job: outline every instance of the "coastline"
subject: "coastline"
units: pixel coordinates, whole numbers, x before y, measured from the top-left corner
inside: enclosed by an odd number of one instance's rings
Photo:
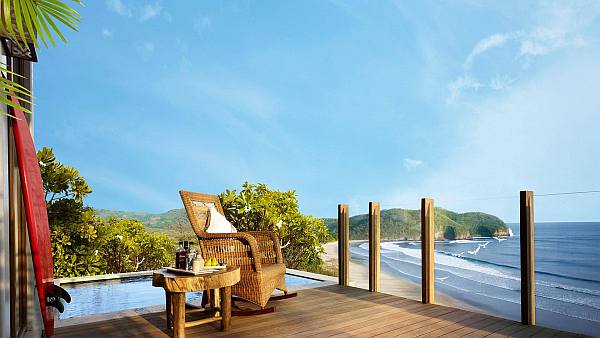
[[[421,301],[421,285],[395,275],[389,272],[385,264],[381,264],[381,292],[396,296]],[[349,285],[353,287],[368,289],[369,282],[368,273],[368,261],[355,258],[351,256],[349,264],[350,280]],[[462,309],[475,312],[485,312],[485,310],[477,308],[454,298],[439,291],[436,291],[435,298],[435,303],[438,304]],[[337,245],[337,241],[325,243],[323,247],[325,251],[321,256],[326,265],[337,267],[338,262]],[[364,240],[350,240],[350,246],[355,246],[365,242]]]
[[[461,285],[457,287],[449,284],[442,284],[435,290],[435,303],[441,305],[513,320],[518,322],[520,318],[520,303],[485,293],[485,291],[462,290]],[[570,313],[561,313],[542,308],[538,305],[536,309],[537,324],[546,327],[599,337],[599,321],[583,318]],[[396,269],[399,267],[392,268],[386,261],[382,259],[381,266],[381,292],[404,298],[421,301],[421,287],[418,277],[409,279]],[[366,240],[351,240],[350,245],[351,251],[349,264],[350,276],[350,286],[368,289],[368,258],[363,255],[352,253],[353,249],[366,242]],[[338,260],[337,251],[337,241],[327,243],[323,245],[325,252],[322,256],[325,265],[337,271]],[[420,271],[412,271],[413,276],[419,275]]]

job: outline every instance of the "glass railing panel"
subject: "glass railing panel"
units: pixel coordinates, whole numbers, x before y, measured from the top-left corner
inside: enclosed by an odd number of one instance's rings
[[[382,204],[381,217],[381,292],[410,299],[421,301],[421,251],[420,247],[421,225],[420,208],[418,201],[414,205],[398,206]]]
[[[502,198],[491,201],[470,202],[437,200],[436,205],[436,236],[434,257],[435,261],[435,281],[436,303],[443,305],[489,314],[505,318],[519,320],[520,309],[519,239],[516,235],[515,224],[510,222],[518,219],[518,213],[511,220],[497,210],[505,209],[518,211],[518,199],[516,195],[511,199]]]
[[[598,335],[600,328],[600,214],[598,207],[600,203],[600,193],[547,195],[542,193],[534,197],[535,215],[535,284],[536,312],[538,325],[591,335]]]

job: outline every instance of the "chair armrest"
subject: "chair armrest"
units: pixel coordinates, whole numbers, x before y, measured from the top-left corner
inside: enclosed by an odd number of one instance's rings
[[[262,254],[262,263],[284,263],[281,249],[279,239],[276,233],[269,231],[248,231],[248,233],[255,237],[257,241]]]
[[[211,258],[214,257],[218,260],[222,261],[229,265],[238,266],[243,270],[253,269],[257,272],[261,272],[261,255],[258,243],[255,237],[247,233],[241,232],[239,233],[203,233],[202,237],[198,236],[200,247],[203,255],[207,255]]]

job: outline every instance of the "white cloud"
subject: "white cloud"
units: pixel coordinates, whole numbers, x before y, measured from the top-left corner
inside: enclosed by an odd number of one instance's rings
[[[417,200],[425,195],[436,198],[436,205],[460,211],[479,210],[498,215],[507,221],[518,221],[518,190],[531,189],[539,193],[594,189],[600,181],[600,162],[595,154],[600,147],[600,139],[596,130],[600,122],[600,117],[597,113],[600,101],[596,88],[600,87],[600,49],[593,50],[587,49],[582,53],[565,58],[544,69],[533,78],[511,86],[511,90],[500,96],[479,97],[471,101],[469,119],[458,124],[460,138],[456,147],[447,151],[442,162],[436,163],[430,176],[393,195],[385,202],[391,204]],[[597,212],[598,196],[536,198],[536,219],[543,221],[591,220],[600,216]]]
[[[206,30],[207,28],[211,26],[212,22],[210,18],[205,16],[203,17],[197,18],[194,22],[194,26],[193,26],[195,31],[200,34]]]
[[[157,3],[153,3],[155,4],[147,4],[142,7],[141,11],[141,15],[140,19],[142,22],[147,21],[156,17],[161,14],[162,10],[162,7]]]
[[[586,45],[587,41],[585,32],[587,28],[594,24],[600,14],[600,2],[581,2],[553,2],[546,3],[541,8],[537,25],[521,38],[520,43],[519,56],[538,56],[547,54],[560,49],[580,47]]]
[[[489,87],[490,89],[499,91],[508,89],[510,86],[515,80],[511,78],[506,75],[497,75],[491,79],[490,82]]]
[[[469,75],[464,75],[459,77],[455,80],[448,84],[449,95],[447,98],[447,103],[451,103],[455,101],[459,97],[460,97],[465,90],[471,90],[478,91],[484,85]]]
[[[163,16],[168,23],[172,23],[173,19],[172,15],[169,13],[171,12],[163,11]]]
[[[511,34],[496,33],[481,40],[476,44],[470,53],[465,60],[463,66],[469,67],[473,61],[475,57],[485,52],[490,49],[504,45],[508,41],[514,36]]]
[[[101,33],[102,37],[107,38],[108,38],[112,37],[113,33],[112,31],[106,28],[103,28],[101,31]]]
[[[412,170],[417,168],[418,167],[423,165],[424,163],[423,161],[415,159],[408,158],[404,158],[403,161],[403,166],[408,170]]]
[[[129,17],[133,15],[131,9],[120,0],[106,0],[106,5],[108,9],[116,13],[121,16],[125,16]]]
[[[155,49],[155,45],[153,42],[147,41],[137,46],[137,50],[141,52],[144,56],[148,56],[153,53]]]
[[[153,42],[145,42],[143,46],[144,51],[149,52],[153,52],[155,48],[155,46]]]
[[[178,83],[181,89],[173,98],[176,102],[190,102],[202,97],[202,105],[217,107],[221,111],[229,114],[242,123],[246,124],[252,121],[259,121],[264,125],[275,123],[275,119],[280,109],[280,101],[258,83],[241,79],[221,71],[216,75],[199,73],[191,74],[187,69],[185,72],[168,80],[173,83]]]

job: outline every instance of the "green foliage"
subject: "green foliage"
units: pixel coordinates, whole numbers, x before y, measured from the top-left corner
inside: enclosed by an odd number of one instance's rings
[[[144,225],[140,222],[135,220],[119,219],[112,218],[105,224],[102,238],[104,242],[102,256],[106,265],[105,269],[106,273],[119,273],[133,271],[140,271],[153,269],[170,264],[172,259],[173,244],[170,238],[163,234],[149,233],[144,229]]]
[[[37,155],[43,180],[43,184],[47,203],[51,204],[56,201],[64,199],[71,199],[78,203],[83,203],[83,198],[90,194],[92,190],[85,181],[76,169],[62,164],[56,159],[51,148],[45,147],[38,151]]]
[[[66,43],[66,39],[59,29],[57,23],[59,22],[73,30],[77,31],[77,26],[80,20],[80,14],[70,6],[59,0],[2,0],[0,10],[1,14],[0,27],[0,33],[9,37],[16,43],[21,43],[24,41],[31,40],[37,48],[40,40],[46,46],[49,44],[55,45],[55,36]],[[72,2],[78,5],[84,5],[80,0],[72,0]]]
[[[113,218],[104,220],[97,216],[94,210],[84,205],[83,199],[93,191],[76,169],[63,165],[55,157],[51,148],[42,148],[37,154],[44,186],[50,227],[54,264],[55,277],[68,277],[148,270],[158,268],[170,263],[172,258],[173,243],[166,235],[147,232],[141,222],[134,220],[118,220]]]
[[[457,213],[441,208],[435,208],[435,235],[436,239],[461,239],[470,238],[474,236],[491,236],[508,235],[508,229],[505,223],[495,216],[479,212]],[[401,239],[418,240],[420,237],[420,210],[411,210],[410,209],[389,209],[381,211],[381,237],[384,239]],[[350,218],[350,239],[368,239],[368,215],[363,214],[354,216]],[[331,233],[337,238],[337,219],[329,218],[325,221]]]
[[[100,239],[102,227],[102,222],[97,219],[91,210],[77,203],[73,203],[73,200],[61,200],[49,205],[49,210],[54,211],[48,215],[54,215],[53,217],[49,217],[54,264],[54,272],[56,277],[68,277],[101,274],[105,272],[105,266],[103,257],[99,254],[103,251]],[[65,215],[64,219],[59,215]],[[60,211],[65,210],[64,214]]]
[[[323,251],[321,243],[330,239],[327,228],[322,219],[300,213],[298,206],[298,201],[294,190],[283,192],[269,189],[265,184],[252,184],[245,182],[238,194],[237,190],[227,190],[219,195],[227,219],[240,231],[273,231],[277,233],[283,244],[283,254],[286,265],[291,268],[310,270],[314,271],[320,269],[322,262],[320,255]]]

